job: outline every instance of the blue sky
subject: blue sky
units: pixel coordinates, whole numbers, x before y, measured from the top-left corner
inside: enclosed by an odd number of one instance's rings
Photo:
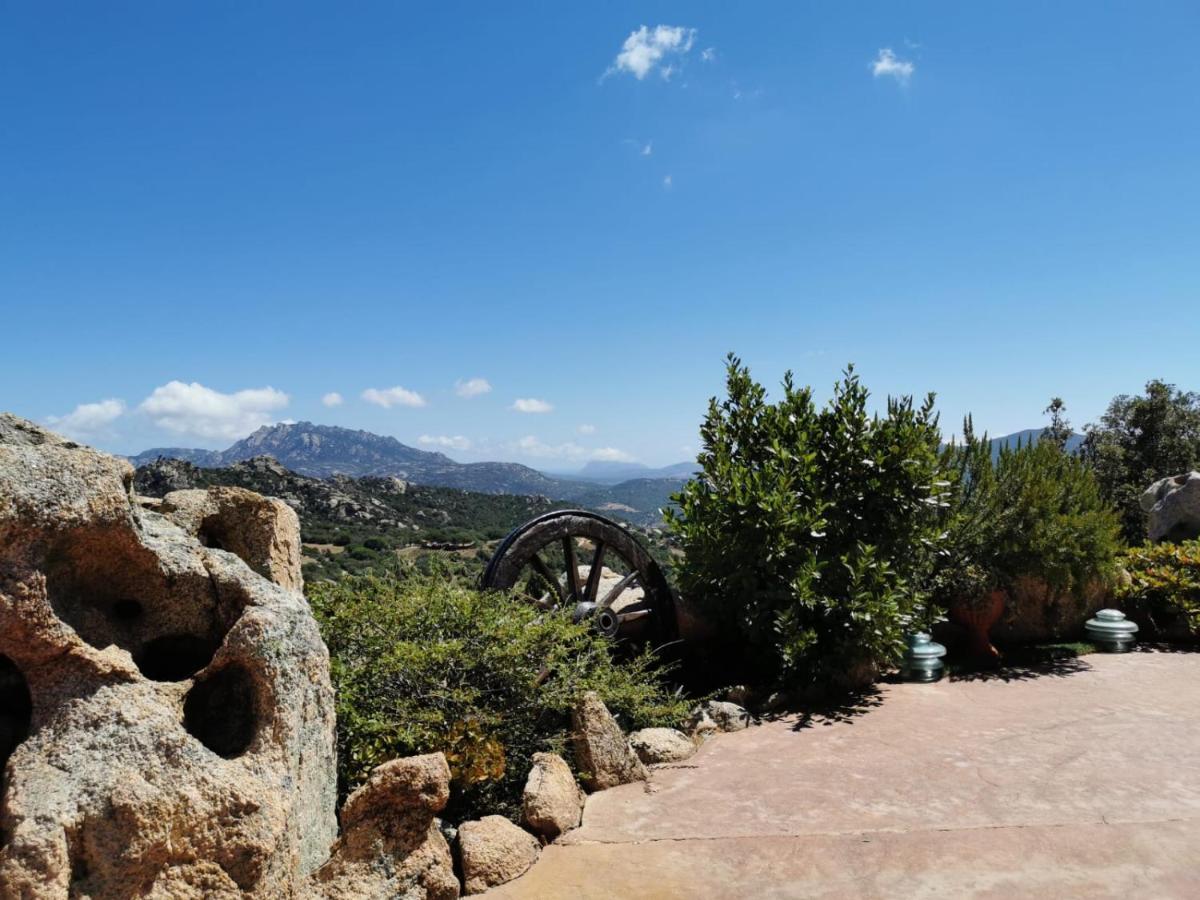
[[[822,395],[851,360],[877,396],[936,390],[946,426],[970,411],[993,434],[1039,425],[1048,397],[1061,394],[1076,425],[1097,417],[1113,394],[1136,391],[1152,376],[1200,389],[1200,5],[1189,3],[592,4],[0,3],[0,406],[121,453],[158,445],[223,447],[264,422],[294,419],[365,428],[465,459],[511,459],[562,471],[599,457],[665,464],[692,454],[706,398],[722,389],[722,356],[733,349],[769,384],[789,368]]]

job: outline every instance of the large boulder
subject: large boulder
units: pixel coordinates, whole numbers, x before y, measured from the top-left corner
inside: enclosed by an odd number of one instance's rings
[[[464,893],[469,895],[481,893],[492,887],[509,882],[525,873],[537,859],[540,849],[537,839],[502,816],[492,815],[479,820],[465,822],[459,826],[457,834],[458,848],[464,883]]]
[[[629,736],[629,743],[641,761],[647,765],[677,762],[687,759],[695,753],[696,745],[691,738],[676,729],[659,727],[652,727],[633,732]]]
[[[1200,472],[1194,471],[1154,482],[1141,496],[1139,504],[1148,517],[1148,538],[1152,541],[1169,541],[1176,542],[1200,537]]]
[[[529,828],[550,842],[563,833],[580,825],[584,803],[584,796],[566,761],[556,754],[548,753],[534,753],[533,765],[528,776],[523,794],[523,818]]]
[[[298,896],[308,889],[311,874],[326,860],[335,831],[334,707],[326,651],[303,595],[260,576],[233,552],[208,546],[164,516],[139,508],[131,496],[133,470],[126,461],[84,448],[10,415],[0,415],[0,752],[0,840],[0,898],[124,897],[173,898]]]
[[[288,555],[299,546],[295,516],[251,491],[203,493],[170,505],[171,518],[145,508],[132,491],[134,472],[127,462],[75,444],[17,417],[0,413],[0,900],[61,900],[71,897],[171,900],[255,898],[451,898],[459,893],[448,847],[432,820],[448,799],[449,769],[442,755],[390,762],[349,798],[342,815],[344,833],[329,857],[337,833],[333,701],[327,653]]]
[[[158,511],[208,546],[229,551],[241,558],[254,570],[275,583],[292,590],[302,591],[301,559],[302,551],[299,520],[295,511],[282,500],[266,497],[240,487],[219,486],[206,489],[190,489],[170,492],[163,499]]]
[[[313,880],[313,895],[330,900],[375,900],[382,897],[409,900],[450,900],[460,894],[450,849],[435,817],[449,801],[450,771],[444,755],[440,753],[391,761],[374,769],[366,783],[348,797],[341,814],[342,832],[331,860],[316,873]]]
[[[648,772],[630,746],[619,726],[597,693],[591,690],[584,694],[573,710],[573,741],[577,763],[590,791],[602,790],[622,784],[647,780]]]

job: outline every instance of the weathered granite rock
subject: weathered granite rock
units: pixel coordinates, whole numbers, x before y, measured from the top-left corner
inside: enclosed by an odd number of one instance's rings
[[[629,743],[641,761],[647,765],[677,762],[687,759],[695,753],[696,745],[691,738],[676,729],[656,727],[643,729],[629,734]]]
[[[336,900],[375,900],[379,898],[402,898],[408,900],[449,900],[460,895],[449,846],[435,817],[449,801],[450,771],[443,753],[393,760],[374,769],[366,783],[348,797],[341,814],[342,832],[331,859],[314,875],[311,896]]]
[[[528,776],[523,794],[523,818],[529,828],[550,842],[563,833],[580,825],[584,803],[584,795],[567,763],[558,754],[544,753],[534,753],[533,765]]]
[[[525,873],[537,859],[540,849],[537,839],[502,816],[492,815],[479,820],[464,822],[459,826],[457,839],[460,863],[464,881],[464,893],[469,895],[481,893],[491,887],[509,882]]]
[[[593,791],[606,789],[621,784],[648,779],[648,772],[630,746],[620,728],[597,693],[591,690],[585,693],[573,710],[573,741],[577,764],[587,780],[587,788]]]
[[[1148,514],[1148,538],[1152,541],[1179,541],[1200,538],[1200,472],[1192,471],[1187,473],[1159,480],[1150,486],[1140,497],[1140,507]]]
[[[151,898],[296,896],[324,860],[335,835],[334,707],[325,648],[303,596],[260,577],[233,553],[206,547],[167,518],[135,506],[130,495],[133,471],[127,462],[77,445],[10,415],[0,415],[0,713],[1,747],[9,750],[0,782],[0,899],[116,898],[131,894]]]
[[[686,725],[688,735],[697,746],[703,743],[712,737],[720,733],[720,729],[714,720],[701,708],[696,708],[692,713]]]
[[[693,709],[691,721],[693,734],[696,727],[706,718],[710,719],[721,732],[731,732],[745,729],[751,723],[751,717],[747,710],[733,703],[721,701],[708,701]]]
[[[243,559],[254,571],[285,588],[302,592],[300,523],[296,512],[282,500],[266,497],[243,488],[221,486],[205,489],[192,489],[171,492],[164,497],[159,511],[207,546],[229,551]]]

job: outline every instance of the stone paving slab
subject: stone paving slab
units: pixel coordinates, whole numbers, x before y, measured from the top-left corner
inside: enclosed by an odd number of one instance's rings
[[[1200,897],[1200,653],[1136,653],[1071,659],[1036,677],[886,685],[862,707],[828,718],[787,718],[711,741],[685,766],[656,769],[653,792],[631,784],[590,797],[582,826],[545,851],[540,862],[523,878],[492,893],[498,897],[563,898],[782,897],[1094,897],[1099,896]]]

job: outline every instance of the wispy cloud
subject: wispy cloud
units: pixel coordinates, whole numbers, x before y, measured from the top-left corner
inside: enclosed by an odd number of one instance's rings
[[[663,177],[663,187],[668,190],[672,188],[673,184],[673,180],[672,175],[668,174]]]
[[[651,141],[648,141],[642,148],[640,152],[641,156],[648,156],[652,155],[653,149],[653,145]]]
[[[323,405],[330,408],[340,406],[344,403],[344,398],[339,392],[330,392],[325,394],[324,394],[321,401]]]
[[[903,85],[907,84],[915,71],[915,66],[912,62],[898,58],[890,48],[882,48],[875,59],[870,65],[874,78],[889,77],[894,78],[897,82]]]
[[[511,407],[515,411],[528,414],[543,414],[551,412],[553,408],[552,404],[540,399],[532,398],[519,398],[514,401]]]
[[[580,424],[577,429],[578,433],[582,435],[590,435],[596,433],[596,426],[589,424]]]
[[[272,387],[248,389],[230,393],[223,393],[195,382],[185,383],[175,380],[156,388],[138,407],[139,411],[148,415],[157,426],[179,434],[186,434],[208,439],[238,439],[275,420],[274,412],[286,407],[290,401],[287,394]]]
[[[710,63],[715,61],[717,56],[715,47],[707,47],[701,51],[700,57],[702,61]]]
[[[509,450],[521,456],[544,459],[558,459],[575,461],[596,460],[624,462],[636,461],[633,456],[617,448],[609,447],[590,449],[572,441],[555,444],[549,444],[532,435],[528,435],[511,444]]]
[[[467,437],[459,435],[452,436],[438,435],[420,435],[417,442],[425,446],[432,446],[463,451],[471,449],[472,443]]]
[[[70,437],[85,438],[104,433],[125,411],[126,407],[124,401],[117,399],[108,399],[97,402],[79,404],[74,410],[62,416],[50,416],[45,420],[52,428]]]
[[[488,393],[492,391],[492,385],[486,379],[479,377],[475,377],[469,379],[457,381],[455,387],[456,393],[459,397],[466,398],[471,398]]]
[[[390,408],[394,406],[402,406],[415,408],[424,407],[427,403],[421,394],[399,386],[384,389],[368,388],[362,392],[362,399],[369,403],[385,408]]]
[[[591,451],[590,458],[598,461],[619,462],[631,462],[635,461],[633,455],[614,447],[602,447]]]
[[[680,26],[658,25],[651,29],[643,25],[627,37],[613,63],[605,73],[605,77],[617,73],[629,73],[640,81],[657,69],[664,80],[669,80],[676,70],[672,63],[662,64],[666,56],[683,57],[693,48],[697,29]]]

